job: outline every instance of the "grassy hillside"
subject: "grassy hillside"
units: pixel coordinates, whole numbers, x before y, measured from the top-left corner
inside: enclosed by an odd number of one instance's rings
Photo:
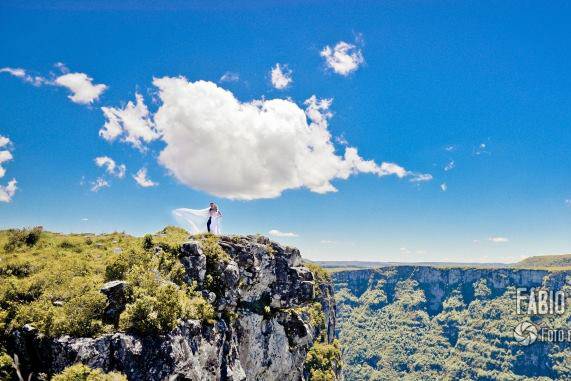
[[[66,235],[42,231],[41,228],[0,231],[0,361],[0,368],[8,362],[4,353],[7,340],[6,334],[29,323],[48,336],[68,335],[85,337],[94,336],[119,330],[143,333],[159,333],[172,329],[180,318],[214,319],[214,308],[197,292],[183,281],[184,269],[176,257],[179,247],[188,237],[188,232],[176,227],[168,227],[158,233],[139,238],[122,233],[96,235],[86,234],[74,234]],[[103,284],[111,280],[128,280],[130,286],[126,310],[122,313],[118,326],[103,323],[102,317],[107,298],[99,291]],[[224,255],[213,236],[201,236],[206,255],[213,257]]]
[[[565,254],[563,255],[549,255],[533,256],[525,259],[515,264],[514,267],[523,268],[542,268],[558,270],[571,270],[571,254]]]

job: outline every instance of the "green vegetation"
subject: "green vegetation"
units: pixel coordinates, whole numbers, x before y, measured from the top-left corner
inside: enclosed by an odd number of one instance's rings
[[[428,307],[434,302],[434,290],[420,284],[410,274],[382,269],[376,276],[351,283],[338,283],[336,295],[340,328],[339,338],[345,363],[344,372],[346,381],[359,380],[427,380],[432,379],[455,380],[528,380],[571,379],[571,347],[554,344],[545,345],[536,343],[527,347],[520,346],[513,340],[513,330],[520,322],[530,319],[526,316],[517,315],[515,305],[515,286],[506,288],[501,292],[493,291],[491,282],[485,278],[453,288],[440,288],[444,298],[436,311]],[[536,323],[555,328],[570,328],[571,314],[568,310],[565,314],[531,319]]]
[[[139,238],[120,233],[98,235],[74,234],[67,235],[45,232],[40,228],[0,231],[0,321],[0,351],[5,339],[4,334],[29,323],[47,336],[69,335],[87,337],[113,331],[118,328],[102,323],[102,316],[107,300],[99,290],[107,280],[124,280],[128,281],[127,296],[128,305],[120,318],[120,329],[146,334],[163,332],[172,329],[180,319],[193,318],[211,322],[214,317],[214,309],[203,297],[183,281],[185,271],[177,257],[181,245],[188,237],[188,231],[175,227],[168,227],[158,233]],[[219,258],[223,252],[210,236],[201,236],[212,257]]]
[[[306,373],[311,381],[330,381],[335,379],[341,368],[341,352],[338,341],[334,340],[332,343],[328,343],[326,335],[327,331],[326,322],[326,318],[321,303],[317,301],[304,306],[296,308],[295,312],[308,315],[311,326],[318,327],[321,333],[308,352],[305,360],[304,367]],[[330,283],[330,276],[328,272],[315,263],[305,263],[305,266],[309,268],[314,275],[315,283],[315,295],[318,300],[324,297],[321,286]]]
[[[305,368],[308,372],[309,378],[312,381],[330,381],[336,379],[336,369],[341,365],[341,353],[338,340],[334,340],[331,344],[319,342],[315,343],[308,353],[305,362]]]
[[[52,381],[127,381],[127,379],[124,375],[115,372],[105,373],[98,369],[93,369],[87,366],[80,364],[76,364],[69,367],[59,374],[55,375],[52,379]]]
[[[13,360],[8,354],[0,352],[0,380],[7,380],[14,379],[16,375]]]
[[[563,255],[551,255],[533,256],[525,259],[515,264],[514,267],[520,268],[539,269],[548,269],[552,271],[567,270],[571,270],[571,254],[565,254]]]

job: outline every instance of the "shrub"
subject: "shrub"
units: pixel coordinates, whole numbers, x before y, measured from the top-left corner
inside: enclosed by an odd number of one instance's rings
[[[8,354],[1,352],[0,353],[0,380],[5,380],[16,379],[15,376],[16,376],[15,371],[13,360]]]
[[[101,332],[102,326],[100,319],[106,301],[104,296],[96,290],[92,290],[69,300],[65,302],[63,306],[54,306],[52,302],[48,300],[41,300],[28,304],[21,305],[17,310],[17,315],[13,322],[17,326],[22,326],[25,324],[31,324],[41,332],[49,336],[57,336],[65,334],[78,337],[86,337],[93,336]]]
[[[337,340],[334,340],[332,344],[317,342],[308,351],[304,365],[307,373],[309,374],[309,380],[314,381],[329,381],[335,379],[335,370],[341,365],[341,354],[339,344]]]
[[[120,328],[127,331],[131,331],[143,334],[156,334],[168,332],[176,327],[180,319],[198,319],[208,321],[214,318],[214,309],[202,296],[194,295],[193,291],[185,287],[178,287],[174,284],[163,280],[156,273],[135,266],[128,274],[127,279],[131,287],[130,301],[127,305],[125,310],[120,317]]]
[[[143,239],[143,249],[148,250],[150,250],[153,246],[153,238],[151,234],[146,234]]]
[[[313,263],[304,263],[305,268],[306,267],[313,273],[316,283],[320,284],[323,283],[327,283],[331,281],[331,279],[330,275],[327,271],[317,264]]]
[[[43,230],[42,226],[38,226],[31,229],[13,229],[9,230],[8,235],[8,242],[5,244],[4,249],[5,251],[10,252],[24,245],[30,247],[35,245],[39,240]]]
[[[98,369],[93,369],[89,367],[82,364],[76,364],[67,368],[62,372],[56,375],[52,379],[52,381],[127,381],[126,377],[120,373],[115,372],[105,373]]]

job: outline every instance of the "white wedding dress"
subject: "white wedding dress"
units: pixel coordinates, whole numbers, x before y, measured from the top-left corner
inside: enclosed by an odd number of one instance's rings
[[[172,212],[177,220],[189,226],[192,234],[202,233],[207,231],[207,223],[210,216],[211,219],[210,232],[217,235],[221,234],[221,223],[222,216],[220,211],[210,212],[210,208],[200,209],[179,208],[174,210]]]

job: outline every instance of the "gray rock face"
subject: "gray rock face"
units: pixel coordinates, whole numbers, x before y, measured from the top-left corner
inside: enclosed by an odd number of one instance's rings
[[[100,290],[107,298],[107,304],[104,311],[103,317],[103,321],[117,326],[120,314],[124,311],[126,304],[126,292],[127,282],[118,280],[105,283]]]
[[[301,255],[297,249],[285,248],[263,236],[229,237],[222,236],[219,243],[230,259],[210,263],[198,241],[190,241],[182,245],[179,259],[185,268],[187,282],[196,282],[201,293],[214,307],[220,317],[214,325],[192,320],[182,321],[175,330],[164,335],[142,336],[120,332],[93,338],[74,338],[67,336],[52,338],[44,337],[30,326],[13,333],[11,346],[25,364],[32,364],[30,371],[54,374],[74,363],[80,362],[105,371],[121,371],[131,380],[228,380],[291,381],[304,379],[304,360],[315,340],[323,333],[328,341],[332,341],[335,328],[335,309],[331,284],[316,284],[313,273],[302,265]],[[125,282],[115,281],[105,284],[101,291],[108,297],[108,306],[104,316],[115,322],[124,308]],[[313,326],[309,314],[303,309],[316,301],[322,305],[326,322],[325,326]],[[216,279],[216,287],[207,287],[209,277]]]

